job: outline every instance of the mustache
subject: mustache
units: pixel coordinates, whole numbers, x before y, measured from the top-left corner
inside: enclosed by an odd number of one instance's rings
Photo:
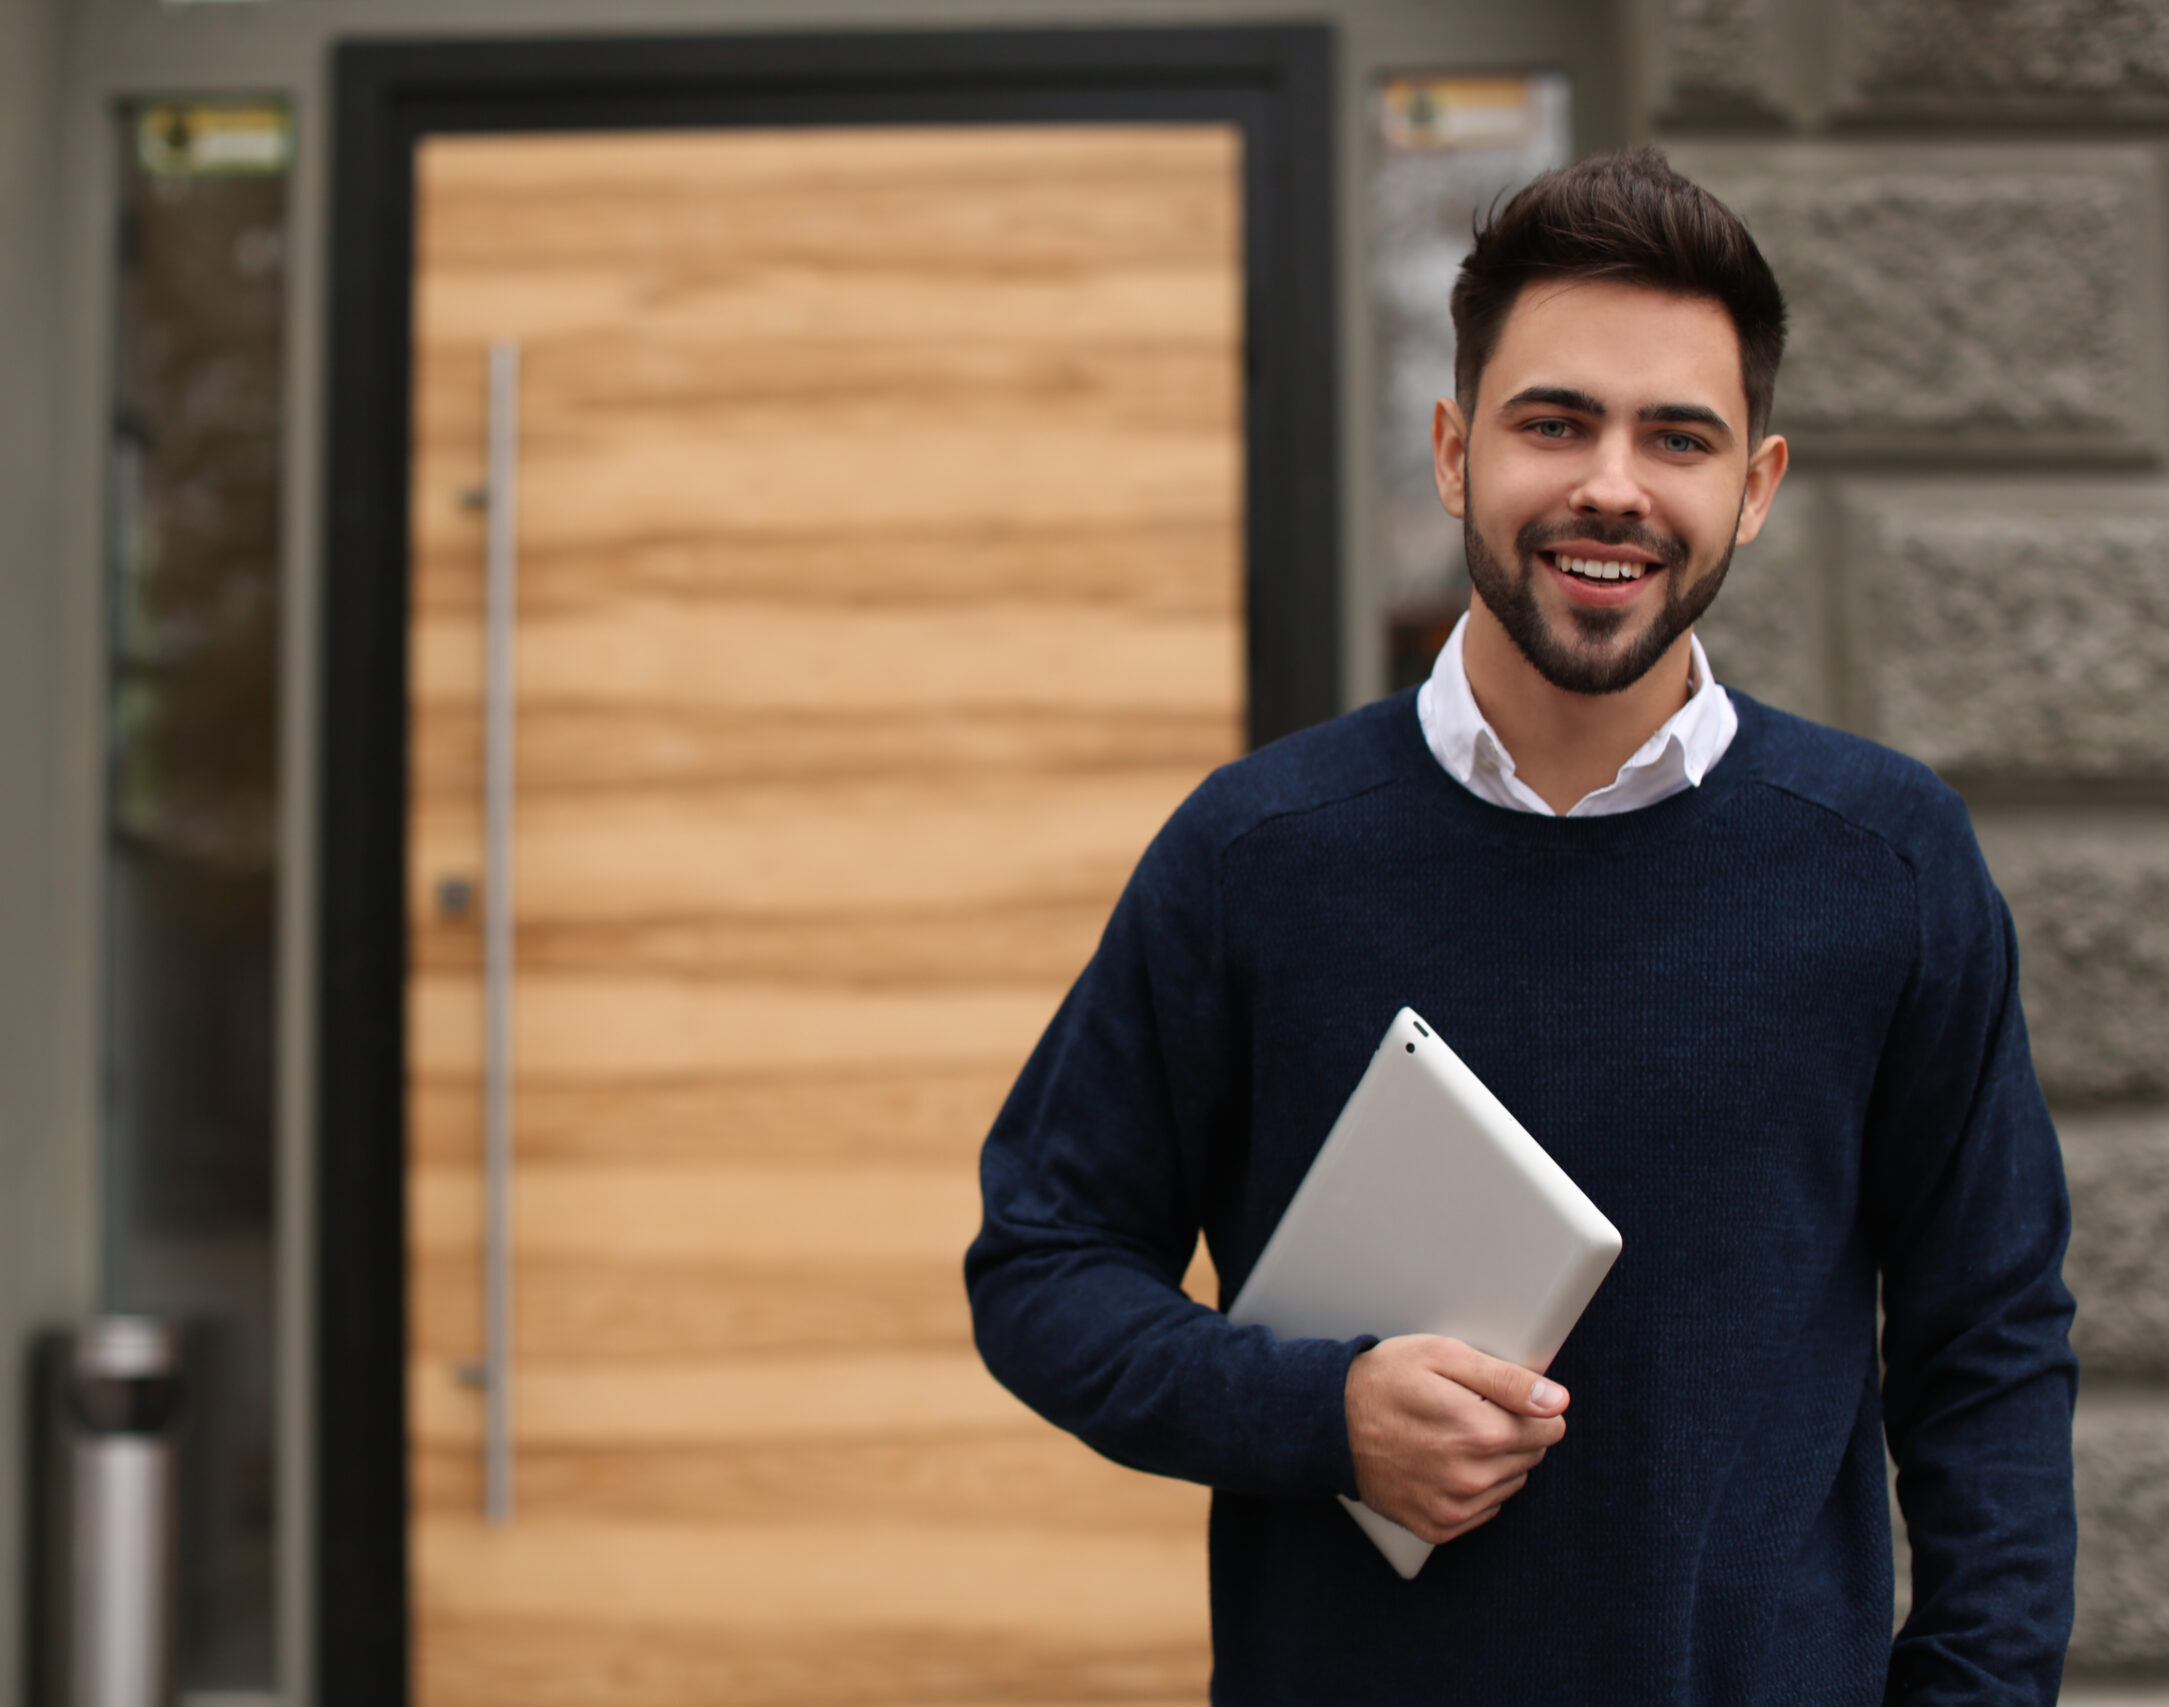
[[[1677,568],[1688,560],[1689,549],[1683,540],[1654,531],[1632,520],[1591,519],[1560,522],[1530,522],[1516,535],[1516,545],[1525,560],[1563,540],[1583,540],[1602,545],[1630,548],[1651,553],[1665,568]]]

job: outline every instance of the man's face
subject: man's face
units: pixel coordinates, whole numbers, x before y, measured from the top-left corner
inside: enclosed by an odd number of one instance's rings
[[[1439,404],[1434,436],[1441,501],[1463,522],[1472,585],[1530,664],[1555,687],[1579,694],[1615,693],[1639,680],[1682,638],[1716,595],[1735,545],[1755,537],[1785,466],[1784,440],[1767,436],[1750,451],[1738,335],[1720,304],[1611,281],[1569,281],[1532,284],[1518,298],[1480,380],[1471,418],[1451,401]]]

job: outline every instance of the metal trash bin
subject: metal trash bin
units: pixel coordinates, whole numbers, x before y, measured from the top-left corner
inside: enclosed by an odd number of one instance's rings
[[[182,1403],[181,1340],[174,1326],[145,1317],[100,1317],[59,1338],[49,1368],[46,1629],[41,1633],[48,1681],[44,1707],[173,1707],[176,1568],[176,1426]]]

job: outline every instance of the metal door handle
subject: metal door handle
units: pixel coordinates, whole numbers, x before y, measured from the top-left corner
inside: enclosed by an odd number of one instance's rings
[[[490,348],[489,373],[484,729],[484,801],[485,867],[483,894],[484,1019],[484,1344],[482,1394],[485,1412],[484,1512],[490,1524],[508,1523],[513,1516],[511,1187],[514,1158],[512,1091],[513,865],[512,834],[515,799],[515,670],[520,354],[518,343],[498,342]]]

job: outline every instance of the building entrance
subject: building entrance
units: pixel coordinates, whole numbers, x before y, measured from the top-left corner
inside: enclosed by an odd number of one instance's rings
[[[375,713],[400,735],[396,875],[326,827],[330,936],[397,891],[401,953],[369,974],[326,945],[326,1330],[399,1369],[398,1416],[325,1406],[325,1701],[364,1698],[334,1660],[341,1650],[424,1707],[581,1703],[1202,1701],[1207,1683],[1203,1490],[1121,1471],[1031,1415],[987,1377],[971,1348],[959,1264],[977,1220],[977,1143],[1152,832],[1192,785],[1262,732],[1259,698],[1296,705],[1258,632],[1261,430],[1257,334],[1263,148],[1284,140],[1208,100],[1201,111],[998,113],[704,124],[417,125],[411,139],[397,697]],[[341,1148],[341,1073],[375,1099],[395,1059],[396,1175]],[[361,977],[398,1044],[373,1058],[337,1029],[341,979]],[[341,1477],[343,1437],[405,1516],[392,1535]],[[363,702],[340,696],[338,609],[332,610],[333,744]],[[397,1623],[366,1625],[340,1597],[342,1579]]]

